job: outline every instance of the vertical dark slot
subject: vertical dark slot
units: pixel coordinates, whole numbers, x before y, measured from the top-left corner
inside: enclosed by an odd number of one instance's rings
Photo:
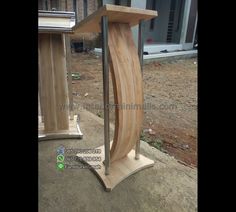
[[[120,5],[121,4],[120,0],[115,0],[115,5]]]
[[[83,0],[84,12],[84,18],[87,17],[88,13],[87,14],[88,9],[87,0]]]
[[[151,18],[150,25],[150,30],[153,30],[154,28],[155,18],[153,18],[152,20]],[[152,0],[152,10],[156,10],[156,0]]]
[[[174,18],[176,7],[176,0],[171,0],[170,8],[169,17],[168,25],[167,36],[167,40],[166,38],[167,43],[171,43],[172,42],[173,30],[174,22]]]
[[[77,4],[76,0],[73,0],[73,9],[75,13],[75,23],[77,23]]]

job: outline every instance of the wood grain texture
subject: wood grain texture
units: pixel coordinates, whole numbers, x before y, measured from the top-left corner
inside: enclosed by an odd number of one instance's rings
[[[44,125],[42,121],[42,116],[39,116],[38,119],[38,141],[52,140],[57,139],[63,139],[78,138],[82,138],[83,136],[82,132],[80,130],[79,124],[77,120],[77,115],[76,115],[73,117],[74,118],[69,120],[69,129],[67,130],[58,130],[55,132],[46,132],[44,129]]]
[[[146,168],[151,167],[154,165],[154,161],[149,159],[146,157],[142,155],[140,155],[140,159],[138,160],[135,159],[135,151],[133,150],[125,157],[119,160],[114,162],[110,168],[110,173],[109,175],[105,175],[105,168],[103,162],[105,158],[104,151],[104,146],[99,146],[101,147],[96,148],[96,150],[102,152],[99,154],[94,154],[93,156],[101,157],[101,161],[93,161],[95,160],[87,161],[82,159],[91,158],[91,154],[89,154],[81,153],[77,154],[77,157],[81,158],[81,162],[82,162],[91,166],[91,170],[93,171],[103,184],[105,187],[106,191],[110,191],[123,180],[130,176],[131,175],[141,170]]]
[[[109,22],[123,23],[127,23],[131,26],[137,25],[141,19],[144,20],[148,20],[157,16],[157,11],[128,7],[123,6],[111,5],[107,4],[102,7],[101,7],[95,12],[74,26],[72,29],[75,33],[82,32],[99,32],[101,31],[100,24],[101,17],[105,15],[109,17],[108,18]]]
[[[42,93],[43,89],[42,87],[41,72],[42,74],[41,70],[41,66],[40,61],[41,61],[40,56],[40,52],[38,47],[38,94],[39,98],[38,102],[39,104],[39,108],[38,113],[41,115],[42,119],[41,121],[44,122],[43,107],[44,106],[43,102],[45,98],[43,95],[43,91]]]
[[[110,67],[113,85],[114,95],[114,101],[117,106],[115,109],[116,120],[115,121],[115,132],[112,147],[110,153],[111,163],[124,157],[129,153],[139,139],[140,135],[143,118],[143,90],[141,70],[140,64],[136,48],[132,37],[132,33],[129,24],[114,23],[110,23],[108,33],[108,46],[110,57]]]
[[[69,35],[64,35],[65,48],[66,52],[66,63],[67,71],[68,85],[69,101],[70,120],[73,120],[74,114],[73,107],[73,103],[72,86],[72,79],[71,62],[71,40]]]
[[[43,95],[44,99],[42,102],[44,110],[44,121],[45,131],[55,131],[57,128],[56,114],[55,107],[56,107],[55,96],[54,83],[53,62],[51,58],[51,41],[50,34],[43,34],[39,35],[39,48],[40,70],[39,68],[40,74],[41,87],[42,97]]]
[[[59,130],[69,130],[69,115],[68,108],[62,109],[61,106],[66,105],[68,106],[68,87],[66,77],[66,71],[65,56],[62,38],[62,35],[58,34],[39,34],[39,47],[40,79],[40,86],[41,96],[43,96],[42,106],[43,110],[44,122],[44,129],[46,133],[55,132]]]

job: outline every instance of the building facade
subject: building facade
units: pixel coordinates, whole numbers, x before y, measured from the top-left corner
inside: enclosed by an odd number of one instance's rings
[[[197,36],[197,23],[198,19],[197,8],[197,0],[38,0],[38,10],[43,10],[75,11],[77,23],[95,11],[101,6],[107,4],[113,4],[146,9],[157,10],[159,16],[144,23],[144,50],[150,54],[164,51],[168,52],[175,51],[188,50],[193,49]],[[97,33],[84,33],[79,35],[73,35],[71,39],[87,40],[95,40],[99,37]],[[138,35],[138,26],[132,28],[134,39],[137,45]]]
[[[197,23],[198,19],[197,6],[197,0],[103,0],[103,4],[112,4],[135,7],[137,8],[155,10],[158,12],[158,16],[155,18],[146,22],[144,25],[144,51],[151,53],[156,53],[164,51],[175,51],[188,50],[193,49],[197,36]],[[133,27],[133,35],[137,44],[138,34],[138,27]]]
[[[98,1],[96,0],[38,0],[38,10],[47,10],[66,11],[74,11],[76,15],[77,22],[81,21],[82,20],[87,16],[91,14],[98,9]]]

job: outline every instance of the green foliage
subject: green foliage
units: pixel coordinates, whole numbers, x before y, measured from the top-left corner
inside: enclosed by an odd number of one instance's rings
[[[150,145],[161,151],[163,151],[163,141],[161,139],[157,138],[154,136],[152,136],[147,133],[144,133],[143,130],[140,136],[140,140],[142,140],[146,142]]]

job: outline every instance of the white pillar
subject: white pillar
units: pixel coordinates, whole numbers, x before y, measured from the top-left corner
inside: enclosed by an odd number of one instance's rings
[[[180,38],[180,42],[183,46],[184,45],[186,38],[188,24],[190,9],[191,4],[191,0],[185,0],[184,12],[183,19],[181,34]]]
[[[131,0],[131,7],[137,8],[146,9],[146,0]],[[137,48],[138,48],[138,25],[134,27],[132,27],[132,32],[134,41]]]

